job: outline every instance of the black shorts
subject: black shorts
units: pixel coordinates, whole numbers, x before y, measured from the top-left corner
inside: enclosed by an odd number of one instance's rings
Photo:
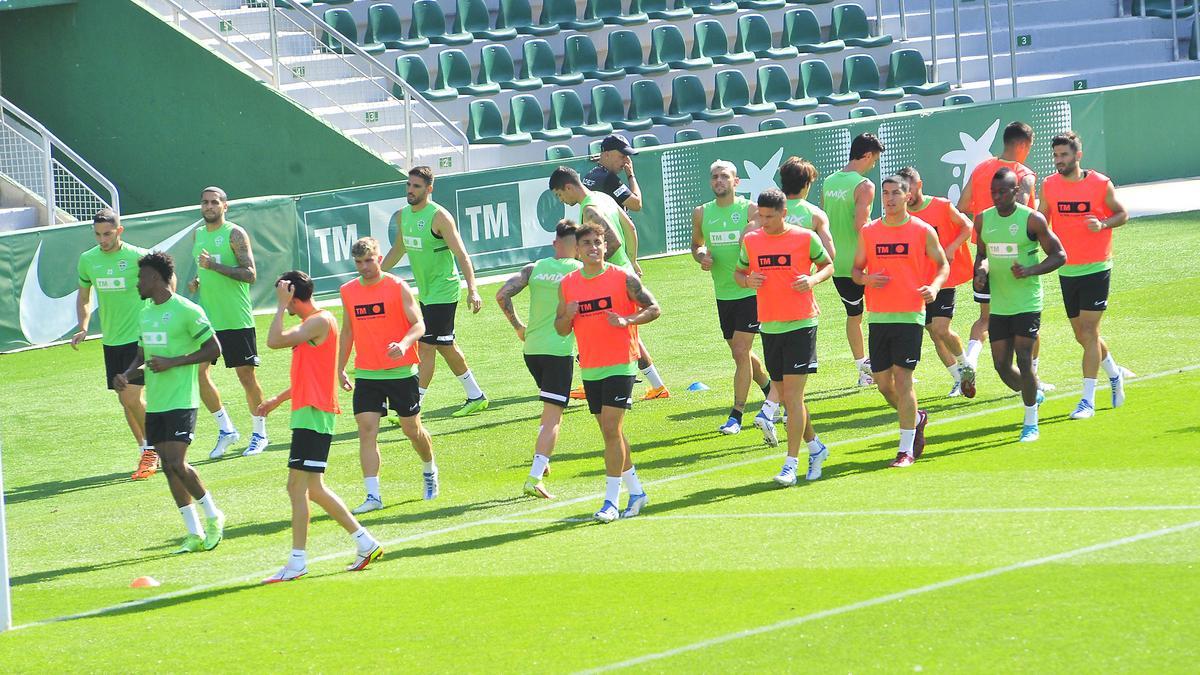
[[[932,303],[927,304],[925,308],[925,326],[929,326],[934,318],[941,317],[952,319],[954,314],[956,298],[956,288],[943,288],[939,292]]]
[[[113,389],[112,381],[116,375],[124,373],[136,357],[138,349],[138,342],[119,345],[103,345],[103,349],[106,374],[106,389]],[[138,370],[134,376],[127,382],[131,385],[144,386],[144,371]]]
[[[197,409],[177,409],[160,412],[146,412],[145,419],[146,442],[153,446],[166,442],[179,442],[187,445],[192,442],[197,418]]]
[[[973,290],[973,297],[975,301],[980,304],[990,304],[990,279],[986,278],[983,290]]]
[[[869,325],[868,350],[872,372],[882,372],[896,366],[911,370],[915,369],[921,357],[921,353],[924,330],[922,326],[911,323],[873,323]]]
[[[392,379],[372,379],[356,378],[354,383],[353,402],[352,406],[354,415],[371,411],[385,416],[389,408],[397,413],[400,417],[410,417],[420,413],[420,399],[417,375],[408,377]]]
[[[305,428],[293,428],[292,437],[288,462],[288,468],[315,473],[324,473],[326,468],[332,439],[332,435]]]
[[[455,340],[455,319],[457,302],[451,303],[425,304],[419,303],[420,308],[425,327],[425,333],[418,341],[434,345],[452,345]]]
[[[817,372],[816,337],[817,326],[813,326],[780,333],[761,333],[765,365],[772,382],[781,382],[784,375],[810,374]]]
[[[1030,312],[1013,315],[997,315],[992,313],[989,318],[988,328],[989,340],[993,342],[1010,339],[1017,336],[1027,337],[1032,340],[1037,338],[1040,327],[1040,312]]]
[[[833,277],[834,285],[844,305],[847,315],[851,317],[862,315],[864,310],[863,297],[864,299],[864,286],[858,284],[848,277]]]
[[[716,300],[719,322],[724,339],[731,340],[735,331],[754,334],[759,332],[759,322],[757,316],[757,297],[752,295],[745,298],[734,300]]]
[[[255,327],[215,331],[216,337],[220,345],[224,362],[226,368],[234,368],[242,366],[248,366],[259,367],[260,361],[257,350]],[[211,363],[215,365],[218,361],[214,359]]]
[[[632,407],[632,393],[635,380],[635,376],[614,375],[600,380],[583,380],[589,411],[595,415],[600,414],[601,408],[605,406],[623,408],[627,410]]]
[[[1060,285],[1067,316],[1071,319],[1078,317],[1081,311],[1106,311],[1111,277],[1111,268],[1083,276],[1059,276]]]
[[[573,357],[569,356],[543,355],[533,355],[525,354],[524,358],[527,368],[539,389],[539,400],[564,407],[568,405],[573,375]]]

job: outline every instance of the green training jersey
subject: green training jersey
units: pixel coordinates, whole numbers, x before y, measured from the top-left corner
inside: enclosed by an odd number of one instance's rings
[[[755,289],[739,287],[734,280],[734,271],[737,267],[741,246],[742,233],[748,222],[750,201],[742,197],[736,197],[729,206],[719,206],[715,200],[702,205],[702,231],[704,242],[713,261],[711,270],[716,300],[737,300],[755,295]]]
[[[809,202],[805,199],[798,198],[796,199],[788,199],[786,203],[786,214],[784,219],[786,224],[797,226],[809,230],[815,230],[813,216],[817,207]]]
[[[407,253],[411,270],[419,293],[420,302],[427,305],[459,302],[461,277],[458,271],[454,257],[444,239],[433,233],[433,220],[438,211],[438,205],[431,200],[418,212],[410,205],[398,212],[398,229]]]
[[[320,433],[332,435],[335,427],[336,417],[334,413],[321,410],[311,406],[305,406],[290,412],[290,429],[307,429]]]
[[[834,277],[851,277],[854,258],[857,250],[859,232],[855,225],[855,191],[858,185],[867,179],[860,174],[852,171],[839,171],[827,177],[823,184],[823,208],[828,218],[833,245],[836,251],[834,264]]]
[[[528,284],[530,295],[529,318],[525,333],[523,352],[530,355],[572,356],[575,349],[575,338],[573,332],[565,336],[559,335],[554,325],[560,298],[560,285],[565,276],[583,267],[578,259],[549,257],[535,261]]]
[[[199,303],[208,317],[214,330],[240,329],[254,327],[249,283],[233,279],[218,272],[196,266],[200,283]],[[237,266],[237,259],[229,241],[233,224],[227,222],[211,232],[206,225],[199,226],[196,231],[192,254],[197,260],[202,250],[207,250],[215,263],[228,266]]]
[[[173,294],[162,304],[147,303],[140,313],[140,342],[147,364],[154,356],[175,357],[194,353],[210,338],[214,336],[214,331],[203,309],[195,303],[177,294]],[[157,373],[145,367],[146,412],[161,412],[183,409],[195,409],[199,407],[198,363],[171,368]]]
[[[982,215],[981,240],[986,243],[986,254],[989,266],[990,299],[990,310],[993,315],[1009,316],[1024,313],[1043,311],[1043,293],[1040,275],[1018,279],[1012,274],[1011,267],[1015,262],[1027,267],[1039,263],[1039,241],[1030,238],[1027,229],[1028,217],[1034,211],[1023,204],[1016,204],[1016,210],[1008,216],[1000,216],[995,207],[985,210]]]
[[[139,337],[139,315],[147,301],[140,298],[137,288],[138,268],[137,261],[148,251],[122,241],[120,248],[112,252],[105,252],[96,246],[82,254],[78,262],[79,285],[81,289],[96,289],[102,334],[102,344],[111,346],[128,344],[137,342]]]
[[[622,209],[612,198],[605,194],[595,191],[590,191],[587,196],[580,202],[581,214],[589,206],[594,206],[613,230],[617,239],[620,243],[620,247],[607,259],[608,262],[631,270],[631,262],[625,247],[625,235],[621,223],[620,213]]]

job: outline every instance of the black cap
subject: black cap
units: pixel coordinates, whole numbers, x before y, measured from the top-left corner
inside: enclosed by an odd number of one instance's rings
[[[614,134],[606,137],[602,140],[600,148],[601,152],[615,150],[619,151],[628,156],[632,156],[637,154],[637,150],[633,148],[623,136]]]

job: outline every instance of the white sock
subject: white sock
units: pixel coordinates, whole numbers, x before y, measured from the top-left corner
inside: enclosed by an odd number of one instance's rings
[[[956,363],[960,368],[960,369],[968,363],[965,354],[959,354],[955,356]]]
[[[287,569],[298,571],[304,569],[306,566],[306,553],[304,549],[292,549],[287,565],[286,564]]]
[[[798,465],[798,457],[785,456],[785,460],[784,467],[789,467],[795,469]]]
[[[606,477],[606,481],[605,500],[615,505],[618,503],[622,479],[619,475],[618,477]]]
[[[422,462],[423,468],[424,473],[428,474],[437,473],[437,468],[435,462],[432,460],[428,462]]]
[[[233,433],[235,429],[229,416],[225,408],[223,407],[212,414],[219,427],[220,431],[228,433]]]
[[[870,373],[869,357],[864,357],[860,359],[855,359],[856,366],[860,372],[868,374]]]
[[[762,405],[761,411],[764,416],[773,421],[779,407],[779,403],[768,400],[765,400]]]
[[[1083,391],[1082,398],[1094,407],[1095,401],[1095,390],[1097,382],[1097,378],[1083,378]]]
[[[1113,358],[1111,353],[1101,361],[1101,365],[1110,378],[1117,378],[1120,374],[1120,370],[1118,365]]]
[[[222,513],[220,511],[215,505],[210,493],[206,492],[202,497],[196,500],[196,503],[202,507],[207,517],[211,518],[216,517]]]
[[[530,473],[530,477],[537,480],[541,479],[550,462],[550,457],[536,453],[533,459],[532,466]]]
[[[357,548],[360,553],[365,553],[370,551],[377,545],[377,541],[370,534],[365,528],[360,526],[360,528],[350,535],[354,541]]]
[[[423,400],[425,396],[428,389],[422,387],[418,387],[419,399],[419,405],[423,405]]]
[[[380,480],[378,476],[373,477],[366,477],[363,479],[366,491],[368,496],[381,500],[381,495]]]
[[[252,425],[253,433],[261,436],[265,439],[267,437],[266,426],[267,417],[252,416]]]
[[[961,367],[958,363],[947,367],[947,369],[952,378],[955,383],[961,383]]]
[[[1038,407],[1036,404],[1031,406],[1025,406],[1024,419],[1024,424],[1029,426],[1038,424]]]
[[[188,532],[191,534],[203,537],[205,532],[202,527],[194,504],[190,504],[179,508],[181,514]]]
[[[808,442],[807,445],[810,454],[819,454],[824,447],[816,436],[813,440]]]
[[[466,393],[467,398],[473,400],[485,396],[475,380],[472,372],[469,368],[465,373],[457,377],[460,382],[463,386]]]
[[[644,491],[636,473],[636,467],[631,467],[630,469],[622,473],[622,479],[630,495],[643,494]]]
[[[913,456],[914,452],[913,448],[916,431],[915,429],[900,429],[900,439],[899,450],[904,453],[910,456]]]
[[[651,364],[648,368],[641,370],[653,388],[660,388],[664,387],[664,384],[656,368],[657,367]]]
[[[973,368],[977,366],[979,356],[982,350],[983,344],[981,340],[969,339],[966,350],[964,355],[966,360],[971,364]]]

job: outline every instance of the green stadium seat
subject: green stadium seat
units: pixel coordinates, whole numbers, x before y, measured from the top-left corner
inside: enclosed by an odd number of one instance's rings
[[[765,17],[758,14],[748,14],[739,17],[735,41],[734,52],[750,52],[760,59],[774,59],[778,60],[794,58],[798,56],[798,52],[795,47],[787,46],[773,47],[773,41],[772,30]]]
[[[844,93],[839,93],[835,91],[831,73],[827,65],[824,61],[813,59],[800,64],[801,85],[808,97],[814,97],[820,104],[843,105],[853,105],[859,103],[861,99],[860,95],[854,92]]]
[[[641,134],[634,137],[632,142],[633,148],[643,148],[661,145],[661,143],[655,135],[651,134]]]
[[[1133,0],[1133,14],[1138,15],[1169,19],[1172,17],[1172,0]],[[1186,19],[1192,16],[1194,10],[1193,3],[1176,4],[1176,16],[1180,19]]]
[[[564,47],[564,52],[562,72],[575,72],[582,73],[585,78],[603,81],[617,80],[625,77],[626,73],[622,68],[603,69],[599,68],[597,51],[590,38],[585,35],[574,35],[567,38]]]
[[[381,43],[388,49],[417,50],[428,48],[430,44],[429,40],[425,38],[407,39],[403,37],[401,20],[394,6],[388,3],[378,3],[371,6],[368,10],[368,24],[364,40],[369,43]]]
[[[689,123],[693,120],[690,114],[678,114],[670,115],[666,114],[663,94],[656,81],[652,79],[642,79],[633,83],[631,90],[628,117],[632,119],[650,119],[653,124],[673,126]]]
[[[724,2],[709,0],[676,0],[675,8],[689,8],[696,14],[721,15],[737,13],[738,8],[737,4],[731,0]]]
[[[670,115],[690,114],[694,120],[702,121],[719,122],[732,119],[735,113],[731,108],[713,109],[708,108],[703,83],[694,75],[687,74],[676,76],[672,82],[672,99],[668,108]]]
[[[349,10],[340,8],[327,9],[323,15],[324,22],[331,28],[348,40],[357,44],[358,40],[357,26],[352,15]],[[340,40],[336,38],[327,30],[322,30],[322,41],[327,52],[344,54],[351,53]],[[387,48],[381,43],[367,43],[359,46],[370,55],[380,54]]]
[[[558,129],[567,128],[576,134],[591,136],[605,136],[613,132],[612,126],[606,123],[590,124],[586,121],[583,103],[574,89],[565,89],[553,92],[551,100],[550,119],[549,129]]]
[[[900,49],[892,52],[889,61],[889,71],[887,82],[888,88],[899,87],[907,94],[923,96],[929,96],[945,94],[950,91],[950,84],[946,82],[940,82],[932,83],[928,81],[925,60],[919,51],[911,49]]]
[[[904,90],[898,87],[880,89],[880,74],[875,61],[869,54],[858,54],[846,57],[843,61],[843,67],[841,93],[857,92],[861,98],[876,100],[893,100],[903,98]]]
[[[785,0],[736,0],[736,3],[740,9],[759,11],[765,11],[779,9],[785,7]]]
[[[648,65],[667,64],[670,69],[695,70],[709,69],[714,65],[711,58],[687,58],[684,38],[679,28],[673,25],[665,24],[654,28],[651,33],[651,44]]]
[[[544,0],[539,21],[542,25],[556,24],[565,29],[580,31],[592,31],[603,27],[604,23],[602,19],[578,19],[576,4],[573,0]]]
[[[576,157],[573,151],[568,145],[553,145],[546,148],[545,157],[547,161],[556,161],[570,159]]]
[[[412,7],[412,20],[409,33],[409,39],[427,38],[431,43],[452,46],[459,46],[471,43],[474,39],[472,35],[464,32],[452,33],[446,33],[446,17],[439,3],[435,0],[417,0]]]
[[[753,102],[758,103],[769,103],[782,110],[797,111],[810,110],[818,106],[818,102],[815,98],[809,97],[804,89],[803,80],[799,80],[795,96],[793,97],[791,83],[786,71],[783,67],[777,64],[769,64],[759,67],[756,76],[756,88]]]
[[[893,106],[893,112],[905,112],[924,109],[924,105],[919,101],[910,100],[898,102]]]
[[[488,99],[482,99],[471,102],[469,107],[468,138],[469,143],[486,144],[501,144],[510,146],[526,144],[532,142],[532,136],[527,133],[520,133],[512,134],[504,133],[503,122],[500,110],[495,101]]]
[[[968,94],[954,94],[944,98],[942,104],[942,105],[947,107],[972,104],[976,101]]]
[[[816,6],[820,5],[829,4],[835,0],[787,0],[788,4],[796,4],[810,6]]]
[[[812,112],[804,116],[804,125],[812,125],[829,123],[834,121],[834,118],[829,113],[821,112]]]
[[[557,24],[543,25],[534,22],[530,0],[500,0],[496,24],[496,29],[513,28],[520,34],[542,37],[558,34],[561,29]]]
[[[681,21],[693,18],[694,14],[690,8],[668,8],[668,0],[631,0],[629,12],[633,13],[638,12],[646,12],[650,19],[673,21]]]
[[[552,48],[545,39],[532,39],[526,41],[523,45],[524,58],[521,71],[521,78],[528,78],[535,77],[542,80],[545,85],[572,86],[582,83],[584,78],[582,73],[574,72],[568,72],[558,73],[555,56]]]
[[[648,118],[627,118],[622,95],[612,84],[603,84],[592,87],[591,94],[591,106],[589,122],[593,124],[609,123],[614,129],[632,131],[643,131],[649,129],[654,123]]]
[[[707,19],[696,22],[693,27],[694,39],[691,56],[693,60],[697,59],[708,58],[715,63],[725,65],[735,65],[751,63],[755,60],[755,55],[745,51],[735,52],[729,52],[729,39],[720,21],[712,19]]]
[[[892,36],[888,34],[873,36],[870,33],[869,21],[863,8],[857,4],[848,3],[836,5],[832,11],[832,20],[829,31],[829,40],[842,40],[849,46],[867,48],[881,47],[891,44],[893,40]]]
[[[807,8],[789,9],[784,16],[784,29],[781,39],[781,45],[794,47],[801,53],[823,54],[837,52],[846,48],[846,44],[841,40],[822,41],[821,30],[818,18],[812,10]]]
[[[481,53],[481,60],[477,84],[485,84],[494,82],[500,85],[501,89],[508,89],[518,91],[533,91],[541,88],[544,84],[538,77],[518,78],[512,56],[505,45],[494,44],[485,46]]]
[[[602,150],[602,145],[603,139],[599,139],[589,142],[588,146],[589,150],[589,155],[598,155]]]
[[[694,129],[681,129],[676,132],[674,139],[675,143],[694,141],[703,140],[702,134],[698,131]]]
[[[852,119],[859,119],[861,118],[877,116],[878,112],[874,108],[866,106],[858,107],[851,109],[849,116]]]
[[[428,70],[423,59],[419,55],[410,54],[397,56],[395,63],[395,74],[423,95],[427,100],[435,102],[452,100],[460,96],[455,88],[431,89]],[[402,98],[403,94],[399,87],[393,85],[393,94],[398,98]]]
[[[774,114],[777,110],[774,104],[767,102],[751,103],[748,83],[741,71],[732,69],[718,72],[715,78],[715,85],[711,108],[716,109],[731,108],[737,115],[760,116]]]
[[[534,140],[551,141],[569,140],[572,135],[571,130],[562,128],[550,130],[545,128],[542,108],[536,97],[528,94],[521,94],[513,97],[510,101],[510,113],[507,133],[512,134],[528,133]]]
[[[734,123],[730,123],[719,126],[717,132],[717,138],[738,135],[742,135],[746,133],[745,129],[739,125]]]
[[[651,65],[645,63],[640,39],[633,31],[621,29],[610,32],[608,36],[608,50],[605,62],[605,70],[623,69],[628,73],[647,75],[665,73],[669,68],[668,64],[662,63]]]
[[[587,0],[584,12],[585,19],[600,19],[607,25],[628,26],[633,26],[647,23],[650,19],[644,11],[631,11],[627,13],[622,11],[621,0]]]
[[[484,0],[457,0],[457,13],[454,24],[454,32],[459,33],[469,33],[476,39],[496,41],[504,41],[515,39],[518,35],[516,28],[492,28],[490,24],[490,14]]]
[[[487,96],[499,93],[501,89],[499,83],[489,82],[472,83],[472,72],[470,64],[464,52],[458,49],[444,49],[438,56],[439,67],[435,88],[440,89],[452,88],[457,90],[460,95],[481,96]]]
[[[760,132],[765,131],[770,131],[786,129],[787,125],[785,121],[779,118],[769,118],[760,122],[758,129]]]

